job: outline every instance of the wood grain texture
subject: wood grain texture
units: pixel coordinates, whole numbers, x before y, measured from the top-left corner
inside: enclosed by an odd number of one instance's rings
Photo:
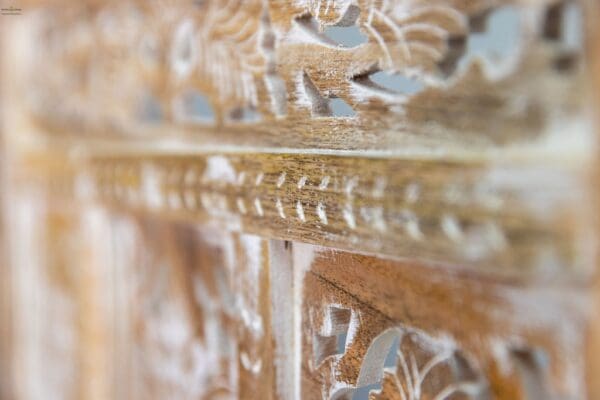
[[[520,162],[489,164],[479,160],[466,161],[408,160],[330,156],[326,155],[221,153],[217,154],[97,157],[76,170],[59,157],[30,158],[31,165],[45,165],[49,177],[37,176],[50,182],[58,194],[74,196],[84,202],[99,201],[114,208],[162,216],[179,220],[212,221],[227,229],[389,256],[417,259],[461,269],[467,268],[508,278],[557,280],[588,278],[595,268],[590,262],[595,244],[588,235],[591,211],[588,202],[591,197],[577,167],[558,168],[551,164]],[[38,173],[35,167],[30,176]]]
[[[584,393],[577,391],[585,385],[572,381],[579,373],[583,360],[576,356],[584,344],[587,309],[592,299],[576,287],[558,289],[540,286],[513,286],[425,268],[304,245],[294,249],[305,264],[303,308],[303,398],[318,398],[320,390],[325,390],[323,398],[350,398],[361,387],[376,390],[379,383],[380,394],[372,393],[372,399],[435,398],[448,389],[448,398],[488,399],[584,398]],[[343,341],[323,354],[323,345],[328,337]],[[345,309],[345,318],[334,318],[342,313]],[[569,316],[569,322],[557,315]]]
[[[182,399],[552,400],[598,398],[600,310],[598,282],[598,116],[599,48],[598,4],[592,0],[362,0],[48,1],[23,1],[23,15],[1,22],[2,128],[4,137],[1,188],[6,200],[0,220],[9,234],[11,299],[16,317],[13,335],[15,397]]]
[[[20,34],[36,48],[12,73],[24,83],[15,86],[16,108],[26,115],[34,146],[24,145],[24,154],[49,147],[58,152],[43,156],[28,176],[39,176],[52,164],[62,171],[53,181],[76,196],[75,187],[93,192],[83,195],[121,209],[221,223],[229,229],[389,256],[474,268],[511,277],[586,277],[592,270],[596,241],[589,173],[595,165],[593,124],[585,106],[591,102],[588,80],[593,52],[585,43],[595,28],[586,11],[594,8],[589,1],[480,2],[360,1],[231,1],[224,6],[217,2],[82,2],[56,14],[50,4],[26,15],[28,29]],[[345,44],[335,29],[360,39],[358,44]],[[378,73],[398,86],[393,90],[377,79]],[[347,113],[335,114],[340,102],[345,102]]]
[[[406,148],[435,149],[458,153],[540,141],[556,128],[556,122],[583,119],[581,108],[587,99],[585,33],[592,29],[585,18],[592,1],[462,1],[438,0],[434,2],[364,1],[229,1],[225,7],[218,2],[81,2],[56,15],[47,7],[53,18],[35,17],[31,39],[40,43],[28,69],[35,96],[26,105],[42,122],[62,135],[120,137],[136,142],[151,137],[173,137],[193,143],[243,146],[397,150]],[[361,39],[351,46],[332,40],[336,28]],[[198,102],[207,102],[213,113],[198,113]],[[347,111],[337,114],[333,103],[343,101]],[[388,85],[375,78],[378,72],[396,83]],[[67,89],[70,94],[55,102],[56,93],[64,94]]]

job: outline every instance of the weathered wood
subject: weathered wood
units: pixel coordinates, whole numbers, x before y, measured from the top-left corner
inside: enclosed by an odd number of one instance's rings
[[[222,145],[338,149],[374,149],[403,152],[408,148],[459,154],[510,145],[540,142],[558,128],[553,122],[577,120],[586,99],[584,33],[585,10],[592,8],[592,1],[492,1],[378,2],[313,1],[261,1],[230,1],[225,8],[219,2],[185,3],[110,2],[100,7],[92,2],[68,6],[67,11],[37,22],[34,39],[41,41],[30,72],[37,94],[27,105],[46,125],[55,125],[60,135],[115,137],[117,133],[139,143],[139,137],[175,137],[195,143]],[[335,28],[360,39],[352,48],[334,41]],[[60,103],[53,100],[58,92],[62,93]],[[212,113],[199,104],[207,101]],[[348,106],[336,106],[342,99]]]
[[[574,354],[581,353],[585,340],[586,312],[590,299],[577,287],[551,288],[537,285],[517,287],[446,272],[440,268],[435,270],[324,249],[314,248],[304,245],[296,249],[304,265],[303,332],[304,398],[317,398],[324,384],[327,399],[349,396],[358,388],[383,383],[383,393],[372,398],[402,398],[399,391],[420,398],[433,398],[452,385],[463,384],[464,398],[482,399],[489,398],[533,399],[542,398],[582,398],[583,377],[579,371],[583,361]],[[318,355],[329,336],[343,341],[342,347],[334,346],[325,358]],[[347,314],[342,320],[333,317],[344,309]],[[408,370],[403,370],[403,362],[407,362]],[[580,382],[570,381],[578,375]],[[413,368],[418,365],[420,376]],[[384,371],[384,361],[389,369]]]
[[[555,167],[552,163],[538,162],[487,163],[481,160],[403,160],[399,159],[297,154],[266,154],[222,153],[172,156],[147,156],[133,155],[93,158],[76,171],[57,159],[53,162],[44,157],[35,162],[46,166],[55,165],[53,184],[56,189],[86,201],[97,200],[115,208],[159,215],[180,220],[215,221],[228,229],[274,237],[398,257],[415,258],[459,268],[472,268],[499,276],[528,279],[543,276],[545,280],[587,277],[594,269],[590,259],[594,246],[587,236],[591,210],[588,204],[589,193],[579,181],[581,172],[577,166]]]
[[[598,4],[592,0],[364,0],[48,1],[23,1],[21,16],[1,15],[0,60],[2,115],[2,222],[9,252],[13,332],[0,334],[10,338],[13,397],[108,398],[273,399],[518,400],[599,398],[600,310],[598,281],[598,114],[600,67]]]

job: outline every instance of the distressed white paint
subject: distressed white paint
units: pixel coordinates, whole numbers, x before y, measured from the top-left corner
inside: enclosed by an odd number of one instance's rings
[[[287,218],[286,217],[282,203],[280,198],[277,198],[276,201],[276,206],[279,216],[283,219]]]
[[[328,223],[326,208],[323,202],[319,202],[317,205],[316,210],[318,216],[321,222],[325,225],[329,224]]]
[[[295,292],[293,281],[295,277],[292,256],[291,243],[287,249],[285,242],[272,239],[269,243],[270,277],[271,275],[270,294],[272,309],[272,315],[271,319],[274,342],[274,356],[273,361],[275,369],[275,380],[277,393],[280,399],[300,400],[299,393],[300,388],[295,386],[301,383],[295,374],[300,372],[298,356],[299,352],[296,348],[300,346],[295,330],[297,326],[296,318],[298,317],[295,302]]]
[[[296,206],[297,215],[299,219],[301,222],[305,222],[306,220],[302,203],[299,201],[297,201]]]
[[[292,252],[293,256],[293,313],[294,323],[293,327],[294,347],[294,361],[292,365],[294,379],[293,383],[294,393],[291,399],[296,400],[302,400],[301,393],[301,382],[302,346],[303,324],[302,307],[304,296],[304,279],[306,274],[311,268],[319,248],[312,245],[301,243],[294,243]]]
[[[276,183],[277,188],[281,188],[285,182],[286,178],[286,173],[285,171],[280,174]]]
[[[245,259],[244,269],[236,273],[238,276],[239,291],[237,298],[237,303],[241,318],[243,323],[255,337],[261,337],[263,334],[263,323],[259,307],[259,298],[260,294],[259,289],[261,285],[261,274],[263,262],[263,241],[260,237],[251,235],[240,235],[240,242],[241,246],[244,251]]]
[[[202,179],[203,182],[236,184],[236,174],[235,170],[229,161],[225,156],[215,155],[207,158],[206,163],[206,167]]]
[[[142,164],[141,180],[142,179],[142,195],[148,208],[160,208],[163,204],[163,196],[160,172],[150,163]]]

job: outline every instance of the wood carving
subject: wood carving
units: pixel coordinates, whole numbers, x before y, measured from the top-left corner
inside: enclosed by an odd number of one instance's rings
[[[494,283],[487,285],[464,276],[444,277],[443,271],[423,271],[407,265],[302,245],[295,248],[297,265],[305,273],[301,276],[303,291],[303,398],[321,398],[332,399],[356,398],[387,399],[475,399],[502,398],[523,399],[578,398],[582,396],[571,378],[576,376],[580,363],[569,356],[577,344],[577,334],[550,314],[543,315],[526,309],[539,306],[536,301],[528,302],[534,295],[540,301],[548,295],[547,289],[531,287],[521,290]],[[564,297],[556,293],[550,296],[556,300],[555,309],[568,309],[573,322],[583,316],[585,300],[566,293]],[[535,320],[520,319],[527,315],[537,315]],[[556,334],[551,339],[545,334],[549,329]],[[473,302],[478,304],[474,307],[464,306]]]
[[[144,236],[141,243],[155,243],[155,234],[161,234],[164,246],[160,251],[162,259],[151,259],[141,263],[141,268],[132,276],[134,288],[130,304],[134,311],[134,368],[140,375],[135,381],[141,384],[133,394],[137,398],[172,396],[183,398],[251,398],[252,393],[272,393],[273,376],[269,297],[265,242],[259,238],[245,235],[230,237],[216,237],[214,231],[194,232],[180,226],[161,226],[151,221],[144,221],[141,225]]]
[[[582,15],[585,2],[538,2],[527,4],[474,1],[467,6],[460,2],[340,1],[300,2],[256,1],[249,2],[231,1],[223,6],[212,1],[199,3],[111,4],[88,12],[85,5],[74,7],[72,13],[39,24],[39,39],[47,44],[37,57],[55,62],[57,82],[42,81],[35,83],[40,93],[32,109],[55,127],[75,117],[86,132],[92,124],[107,127],[96,133],[104,137],[107,130],[132,131],[141,122],[173,126],[168,131],[222,143],[253,143],[239,137],[250,124],[259,142],[265,145],[336,148],[336,140],[323,138],[329,128],[353,129],[351,147],[381,149],[390,146],[462,146],[478,148],[535,140],[552,134],[552,120],[583,118],[574,111],[583,104],[581,96],[571,95],[582,89]],[[74,96],[60,106],[52,100],[52,87],[73,87]],[[318,135],[304,135],[300,141],[295,124],[300,118],[308,121]],[[72,46],[61,46],[73,25],[82,30],[79,42]],[[360,37],[354,46],[334,41],[336,37]],[[117,90],[123,102],[104,104],[105,98],[115,99]],[[92,18],[88,25],[68,22]],[[284,129],[289,131],[284,139],[275,133]],[[469,119],[469,112],[477,113],[481,118]]]
[[[7,305],[0,305],[0,398],[166,399],[573,400],[597,398],[599,357],[598,210],[597,97],[600,68],[598,5],[594,0],[90,0],[76,2],[27,0],[18,13],[12,4],[0,12],[0,193],[0,245],[7,250],[0,267]]]
[[[63,187],[83,200],[99,200],[114,207],[159,214],[176,219],[214,220],[231,229],[278,237],[284,232],[287,238],[308,242],[395,256],[410,256],[463,268],[468,267],[498,275],[529,278],[541,273],[578,279],[590,273],[580,257],[592,248],[585,238],[586,193],[572,184],[576,171],[500,164],[490,170],[482,163],[426,162],[292,154],[288,155],[213,154],[198,156],[151,157],[131,159],[127,157],[93,159],[88,169],[64,173]],[[564,225],[566,220],[576,223],[572,226]],[[510,179],[520,173],[523,179]]]

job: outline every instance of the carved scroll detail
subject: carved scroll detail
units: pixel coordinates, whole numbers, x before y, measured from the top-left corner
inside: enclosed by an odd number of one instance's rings
[[[330,399],[347,399],[360,388],[379,386],[370,390],[370,398],[375,400],[384,399],[417,400],[428,399],[438,400],[454,398],[469,399],[488,399],[487,386],[486,381],[449,339],[437,340],[421,332],[412,331],[401,328],[389,328],[373,339],[362,361],[355,388],[342,388],[332,393]]]
[[[406,131],[418,134],[416,142],[438,141],[489,146],[539,138],[547,133],[548,123],[558,114],[572,114],[582,104],[580,97],[567,95],[580,90],[582,50],[581,2],[571,0],[552,5],[545,1],[529,4],[478,1],[462,2],[436,0],[425,5],[415,1],[305,1],[301,2],[263,1],[235,1],[223,5],[219,2],[139,4],[133,1],[88,13],[84,5],[56,20],[40,18],[38,35],[47,44],[39,51],[40,65],[51,64],[53,80],[35,81],[38,94],[28,107],[48,125],[60,125],[72,119],[95,135],[106,129],[131,135],[152,125],[173,126],[172,133],[202,132],[220,143],[228,136],[237,137],[243,126],[254,125],[260,134],[272,139],[281,132],[295,131],[296,120],[305,120],[317,132],[337,127],[359,131],[359,145],[372,145],[363,135],[375,133],[399,141]],[[355,29],[345,34],[366,37],[365,42],[349,47],[331,40],[331,29]],[[74,25],[78,18],[94,18],[91,31],[77,32],[88,25]],[[53,92],[73,92],[64,102],[52,101]],[[389,142],[376,140],[375,147],[384,148]],[[320,142],[294,141],[299,147]],[[481,119],[459,117],[463,114],[481,115]],[[74,43],[68,39],[75,33],[82,38]],[[192,114],[207,112],[210,117],[200,118]],[[120,26],[123,31],[118,35],[113,27]]]

